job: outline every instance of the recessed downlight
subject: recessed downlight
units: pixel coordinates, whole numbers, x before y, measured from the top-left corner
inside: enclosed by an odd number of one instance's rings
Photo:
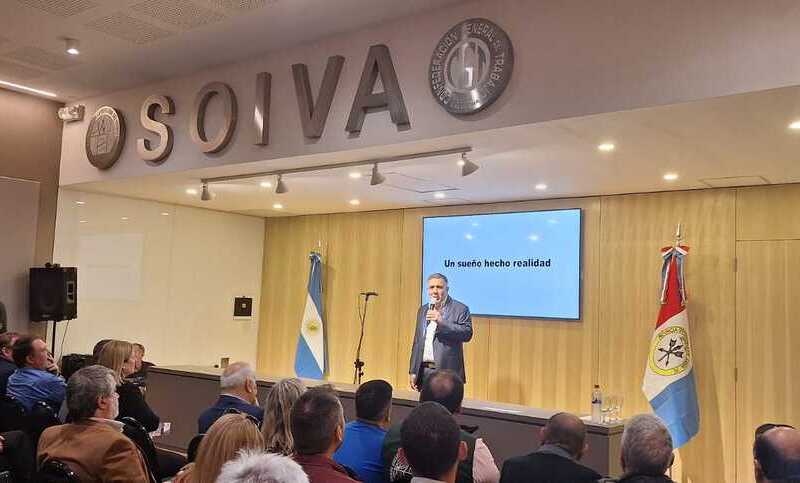
[[[270,188],[272,187],[272,183],[268,181],[263,181],[259,183],[262,188]]]
[[[442,192],[437,192],[434,194],[434,198],[437,199],[444,199],[446,196],[446,194]]]
[[[614,150],[615,148],[615,144],[608,142],[600,144],[597,147],[598,150],[602,152],[610,152]]]
[[[351,199],[350,201],[349,199],[349,204],[355,206],[361,205],[360,204],[360,200],[356,199]]]
[[[81,201],[79,200],[74,202],[76,203],[74,204],[79,205],[84,205],[85,203],[85,201]]]
[[[676,173],[670,172],[672,173],[667,173],[663,175],[663,179],[667,181],[672,181],[676,180],[679,177],[677,173]]]
[[[122,219],[120,220],[124,221],[128,221],[129,219],[128,217],[124,216],[120,218]]]
[[[362,177],[362,173],[358,171],[353,171],[349,173],[349,178],[354,179],[358,179]]]
[[[800,130],[800,120],[798,120],[790,123],[788,126],[789,129],[798,130]]]
[[[185,190],[185,191],[187,195],[196,195],[198,194],[198,190],[193,188],[189,188]]]
[[[548,188],[547,184],[541,183],[535,185],[535,189],[540,191],[545,190]]]
[[[273,209],[274,209],[278,210],[283,209],[284,206],[283,205],[279,203],[276,203],[272,205]]]
[[[84,224],[89,222],[86,220],[79,220],[79,223]]]
[[[170,213],[166,212],[161,212],[161,214],[160,212],[161,216],[169,216]]]

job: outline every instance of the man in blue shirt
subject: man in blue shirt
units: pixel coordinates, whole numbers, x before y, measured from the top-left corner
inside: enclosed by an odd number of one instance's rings
[[[225,369],[220,377],[221,394],[213,406],[204,411],[198,418],[198,432],[202,434],[207,432],[214,422],[227,412],[235,412],[248,414],[259,427],[263,421],[264,409],[258,406],[257,394],[258,388],[255,373],[251,366],[245,362],[234,362]]]
[[[373,380],[363,384],[358,388],[355,399],[357,420],[346,424],[343,443],[332,457],[336,462],[353,470],[364,483],[383,483],[385,479],[385,470],[382,455],[382,446],[385,435],[390,425],[390,417],[392,401],[392,387],[388,382],[381,380]]]
[[[48,404],[54,412],[58,412],[65,398],[66,386],[65,380],[58,373],[58,369],[49,354],[46,343],[40,338],[26,336],[18,338],[13,346],[13,359],[18,368],[8,379],[7,390],[7,395],[16,398],[29,412],[36,401],[42,401]]]

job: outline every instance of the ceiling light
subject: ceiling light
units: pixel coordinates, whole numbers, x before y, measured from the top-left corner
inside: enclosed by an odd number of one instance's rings
[[[599,145],[598,144],[597,149],[603,152],[610,152],[614,150],[616,146],[612,143],[603,143]]]
[[[122,219],[120,220],[124,221],[128,221],[129,219],[129,218],[124,216],[120,218]]]
[[[360,205],[360,200],[356,199],[351,199],[349,202],[350,205],[356,206]]]
[[[663,175],[663,179],[669,181],[673,181],[679,178],[677,173],[667,173]]]
[[[381,174],[378,170],[377,164],[374,164],[372,170],[370,182],[370,186],[375,186],[381,184],[386,180],[385,176]]]
[[[472,162],[468,159],[466,153],[461,153],[461,160],[464,164],[461,164],[461,176],[467,176],[473,173],[479,169],[479,166]]]
[[[207,183],[203,183],[202,187],[201,198],[199,198],[203,201],[208,201],[212,199],[212,197]]]
[[[85,203],[85,201],[82,201],[78,200],[80,201],[75,201],[75,204],[80,205],[84,205]]]
[[[78,41],[74,39],[66,38],[65,43],[66,53],[73,55],[80,55],[79,45]]]
[[[268,181],[262,181],[260,184],[261,187],[264,188],[270,188],[272,187],[272,183]]]
[[[446,194],[442,192],[438,192],[434,194],[434,198],[439,199],[444,199],[446,196]]]
[[[169,213],[167,212],[161,212],[160,214],[163,216],[169,216]]]
[[[799,121],[795,121],[789,124],[788,128],[791,129],[796,130],[800,130],[800,119]]]
[[[282,180],[282,175],[279,174],[277,180],[275,189],[275,193],[278,194],[282,194],[288,192],[288,188]]]
[[[279,203],[276,203],[272,205],[273,209],[274,209],[278,210],[283,209],[283,205]]]
[[[538,190],[546,190],[548,186],[547,185],[543,183],[540,183],[535,185],[535,189]]]
[[[354,171],[349,173],[349,177],[352,179],[358,179],[362,177],[362,173],[357,171]]]
[[[58,96],[54,93],[33,88],[5,81],[0,80],[0,85],[12,88],[45,96],[54,98]]]
[[[86,221],[88,220],[79,220],[79,223],[83,224],[88,222]]]
[[[186,194],[191,195],[197,195],[198,193],[199,192],[195,189],[193,188],[189,188],[185,190]]]

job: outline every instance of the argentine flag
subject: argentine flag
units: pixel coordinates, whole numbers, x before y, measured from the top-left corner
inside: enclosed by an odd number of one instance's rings
[[[697,400],[695,379],[693,371],[693,354],[690,342],[688,317],[685,305],[686,297],[685,293],[683,263],[689,247],[681,246],[662,248],[663,265],[662,278],[661,307],[653,336],[651,341],[642,389],[654,411],[665,423],[672,437],[674,447],[679,448],[691,439],[699,430],[699,410]]]
[[[326,346],[324,330],[324,322],[322,316],[321,275],[322,265],[319,253],[311,252],[310,257],[311,265],[309,274],[308,291],[306,301],[295,358],[295,372],[298,377],[313,379],[323,379],[326,367]]]

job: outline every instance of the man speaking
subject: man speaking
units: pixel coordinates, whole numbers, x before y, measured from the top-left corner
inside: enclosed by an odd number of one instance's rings
[[[427,277],[427,291],[430,303],[423,304],[418,311],[416,328],[410,360],[409,374],[411,387],[420,391],[429,373],[443,369],[454,371],[466,383],[463,352],[463,343],[470,341],[473,334],[471,315],[468,306],[448,296],[448,280],[443,274],[435,273]]]

